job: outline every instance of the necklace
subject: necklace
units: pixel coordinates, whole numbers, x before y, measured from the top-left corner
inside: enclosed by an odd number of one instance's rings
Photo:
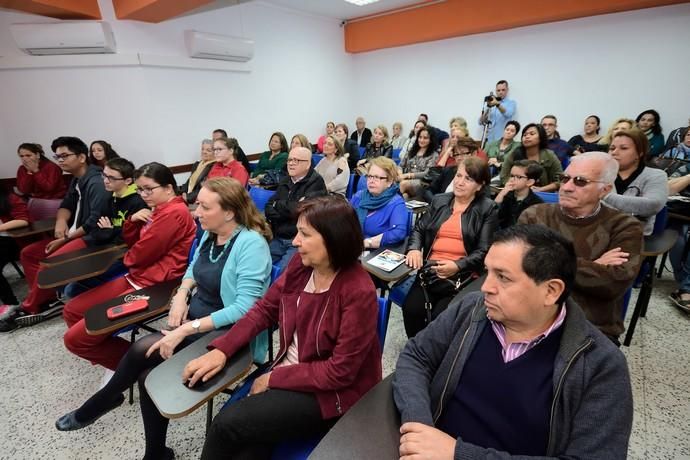
[[[223,246],[223,248],[218,256],[214,256],[214,250],[216,245],[212,243],[209,253],[208,257],[210,262],[214,264],[218,262],[219,259],[223,256],[227,249],[234,240],[236,236],[240,229],[239,226],[232,234],[228,239]]]

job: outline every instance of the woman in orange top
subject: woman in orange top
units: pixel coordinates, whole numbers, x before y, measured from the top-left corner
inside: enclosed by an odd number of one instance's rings
[[[487,163],[478,157],[468,157],[459,164],[453,183],[453,192],[435,195],[428,210],[418,221],[409,240],[406,262],[410,267],[420,270],[405,300],[403,307],[404,324],[408,337],[413,337],[445,309],[450,301],[457,293],[457,282],[483,270],[484,258],[491,242],[491,238],[498,225],[498,207],[485,193],[491,179]]]

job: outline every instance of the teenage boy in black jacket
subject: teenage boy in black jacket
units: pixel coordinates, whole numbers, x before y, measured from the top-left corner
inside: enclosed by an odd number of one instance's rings
[[[520,160],[514,163],[511,169],[509,179],[506,185],[496,197],[494,201],[499,205],[499,228],[506,228],[515,225],[522,211],[530,206],[544,202],[530,189],[537,184],[544,169],[536,161]]]

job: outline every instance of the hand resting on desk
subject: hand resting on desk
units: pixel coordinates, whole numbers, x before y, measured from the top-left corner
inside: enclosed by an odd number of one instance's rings
[[[186,382],[187,386],[191,388],[199,381],[206,382],[223,369],[227,361],[227,357],[221,350],[215,349],[195,359],[190,361],[185,367],[182,374],[182,381]]]
[[[420,458],[432,460],[452,460],[454,457],[454,453],[456,445],[456,440],[447,434],[435,428],[421,423],[413,422],[407,422],[402,425],[400,429],[401,434],[399,452],[400,456],[400,460],[410,460]]]

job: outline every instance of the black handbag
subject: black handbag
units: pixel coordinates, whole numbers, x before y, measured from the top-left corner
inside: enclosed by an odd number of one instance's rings
[[[432,321],[432,315],[433,305],[431,301],[429,293],[444,295],[454,295],[473,281],[473,273],[467,273],[459,272],[451,278],[440,278],[435,271],[431,267],[435,264],[427,263],[420,269],[418,274],[425,301],[424,308],[425,308],[427,324]]]
[[[264,174],[259,181],[259,184],[264,187],[274,187],[278,185],[281,180],[286,174],[281,170],[267,170]]]

